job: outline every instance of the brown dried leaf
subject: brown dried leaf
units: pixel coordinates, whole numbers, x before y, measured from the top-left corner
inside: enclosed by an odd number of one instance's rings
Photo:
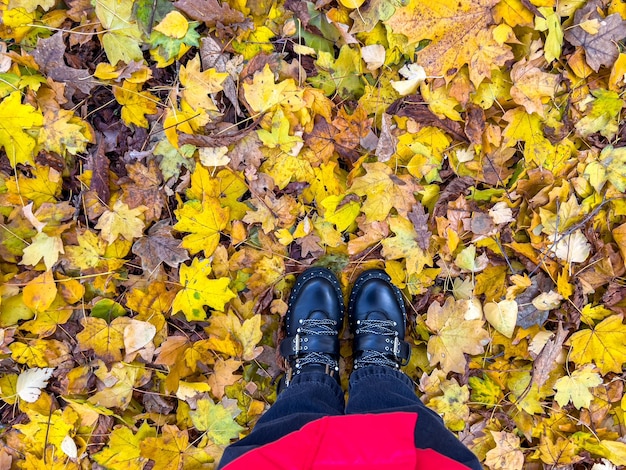
[[[619,53],[619,49],[616,42],[626,37],[626,21],[622,20],[621,15],[617,13],[612,14],[603,19],[597,11],[603,4],[598,0],[593,0],[588,2],[574,14],[574,25],[565,31],[564,36],[567,41],[576,46],[581,46],[585,49],[586,62],[593,70],[597,72],[601,66],[610,67],[618,57]],[[579,25],[584,22],[595,19],[599,20],[599,30],[594,35],[588,32]]]
[[[66,95],[70,101],[76,89],[84,94],[89,94],[94,87],[99,85],[98,81],[92,78],[91,73],[87,70],[81,70],[72,68],[66,65],[64,61],[64,55],[66,47],[63,40],[63,33],[60,31],[47,39],[40,39],[32,55],[39,66],[41,71],[53,80],[67,83]]]
[[[122,188],[124,195],[123,199],[133,208],[143,205],[148,207],[144,214],[148,223],[159,219],[163,208],[165,204],[165,199],[164,194],[161,188],[162,182],[161,173],[155,161],[150,159],[147,167],[139,162],[127,165],[128,176],[119,180],[118,183]]]
[[[486,127],[486,120],[484,111],[481,107],[471,104],[468,107],[464,130],[469,140],[473,144],[478,145],[482,144],[482,136]]]
[[[226,3],[222,3],[217,0],[179,0],[174,3],[174,7],[183,12],[192,19],[203,22],[209,27],[214,27],[218,25],[227,26],[244,22],[245,18],[241,12],[232,8]]]
[[[92,171],[91,184],[91,190],[95,191],[99,199],[102,204],[108,204],[110,198],[109,175],[109,169],[110,163],[105,154],[105,145],[103,136],[99,136],[98,140],[98,145],[91,155],[91,167]]]
[[[536,384],[539,389],[544,385],[553,369],[558,366],[557,358],[561,353],[564,342],[569,333],[569,330],[564,330],[561,323],[559,321],[555,337],[547,341],[547,342],[533,363],[532,377],[529,388]]]
[[[132,248],[132,252],[141,258],[143,271],[152,272],[157,268],[159,264],[164,263],[173,268],[177,268],[181,263],[189,259],[188,252],[180,246],[180,240],[174,238],[171,234],[172,226],[163,224],[169,221],[163,220],[150,230],[150,235],[141,238],[136,241]]]
[[[421,249],[425,251],[429,249],[432,234],[428,228],[428,222],[429,216],[425,212],[423,205],[421,203],[417,203],[407,215],[409,220],[413,223],[417,236],[417,242]]]
[[[392,132],[392,125],[391,116],[384,112],[382,119],[381,131],[375,153],[379,162],[387,162],[393,155],[395,153],[398,140]]]

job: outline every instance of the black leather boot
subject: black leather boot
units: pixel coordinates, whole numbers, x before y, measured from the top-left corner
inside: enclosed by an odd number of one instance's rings
[[[354,352],[354,370],[369,365],[377,365],[388,366],[398,370],[402,366],[408,363],[411,351],[410,345],[404,341],[406,325],[406,314],[405,305],[400,290],[392,284],[389,276],[382,270],[367,270],[359,276],[354,284],[349,301],[348,309],[350,328],[354,336],[353,348]]]
[[[289,299],[289,305],[285,320],[286,335],[279,347],[280,354],[288,361],[289,369],[283,385],[288,386],[293,376],[314,371],[324,372],[339,381],[338,361],[340,353],[339,332],[342,327],[344,315],[344,302],[339,282],[336,277],[330,270],[323,268],[309,268],[298,277]]]

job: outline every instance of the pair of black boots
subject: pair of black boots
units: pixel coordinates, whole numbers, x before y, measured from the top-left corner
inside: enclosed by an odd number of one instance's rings
[[[293,376],[303,373],[317,371],[325,373],[339,381],[339,371],[338,362],[340,354],[339,334],[344,322],[344,302],[338,279],[330,270],[323,268],[309,268],[298,277],[289,299],[289,307],[285,318],[286,336],[280,345],[280,353],[287,361],[289,368],[283,385],[288,386]],[[361,274],[354,283],[348,304],[348,314],[350,330],[353,335],[354,369],[372,365],[388,366],[397,369],[408,363],[411,350],[410,345],[404,341],[406,322],[406,311],[401,292],[392,284],[388,275],[383,270],[368,270]]]

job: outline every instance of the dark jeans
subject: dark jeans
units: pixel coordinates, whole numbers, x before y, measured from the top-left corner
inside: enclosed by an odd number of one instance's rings
[[[303,427],[307,423],[326,416],[353,414],[400,412],[417,412],[419,416],[415,431],[415,444],[417,448],[431,448],[473,469],[481,470],[482,468],[475,455],[466,447],[444,426],[443,421],[435,412],[426,407],[416,395],[412,381],[404,374],[385,366],[368,366],[353,372],[350,378],[349,399],[346,407],[344,400],[344,393],[335,380],[326,374],[314,372],[295,376],[290,384],[278,397],[273,406],[261,417],[250,435],[228,447],[224,453],[218,469],[254,448],[267,444]]]

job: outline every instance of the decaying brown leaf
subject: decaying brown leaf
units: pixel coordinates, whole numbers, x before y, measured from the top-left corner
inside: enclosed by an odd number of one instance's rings
[[[618,57],[619,53],[617,42],[626,37],[626,22],[619,13],[614,13],[604,18],[598,13],[598,9],[602,4],[600,0],[593,0],[588,2],[575,13],[573,26],[564,32],[565,39],[575,46],[582,46],[585,51],[585,59],[590,67],[597,72],[601,66],[610,67]],[[589,31],[584,29],[581,23],[592,22],[597,23],[597,28]]]

